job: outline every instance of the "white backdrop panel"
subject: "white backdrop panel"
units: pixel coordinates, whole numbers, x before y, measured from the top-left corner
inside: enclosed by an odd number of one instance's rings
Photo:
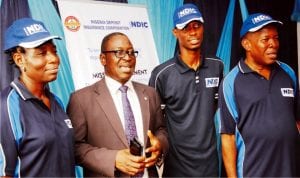
[[[104,75],[102,66],[99,59],[101,42],[104,36],[112,32],[121,32],[126,34],[130,39],[134,47],[139,53],[137,60],[136,70],[132,80],[147,84],[152,70],[159,62],[156,50],[152,32],[148,16],[146,7],[139,5],[132,5],[121,3],[114,3],[94,1],[57,0],[63,25],[67,49],[69,57],[75,88],[76,90],[91,84],[101,79]]]

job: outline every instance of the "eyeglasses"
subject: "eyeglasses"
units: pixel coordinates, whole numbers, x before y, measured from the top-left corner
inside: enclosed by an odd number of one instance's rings
[[[108,51],[102,51],[102,53],[114,53],[117,58],[123,58],[127,55],[126,54],[130,57],[137,57],[138,55],[138,51],[134,51],[132,50],[128,51],[122,50],[112,50]]]

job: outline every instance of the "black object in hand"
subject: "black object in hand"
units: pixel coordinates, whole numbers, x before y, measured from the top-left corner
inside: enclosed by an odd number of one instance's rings
[[[130,153],[133,155],[138,156],[142,156],[143,148],[142,144],[140,142],[137,138],[133,138],[135,139],[130,140]]]

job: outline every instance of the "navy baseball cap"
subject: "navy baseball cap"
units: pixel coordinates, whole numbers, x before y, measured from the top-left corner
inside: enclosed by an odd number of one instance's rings
[[[203,17],[198,8],[193,4],[187,3],[189,4],[183,4],[185,5],[181,6],[175,10],[173,17],[174,27],[175,27],[179,29],[183,29],[186,25],[192,21],[199,21],[202,23],[204,23]]]
[[[23,18],[17,20],[9,27],[8,28],[5,33],[4,48],[5,51],[12,48],[19,46],[26,48],[34,48],[52,39],[62,39],[58,36],[51,35],[42,22],[35,20],[31,18]]]
[[[254,13],[256,14],[249,15],[245,21],[244,22],[241,29],[240,34],[240,38],[242,38],[246,33],[250,32],[254,32],[259,30],[265,26],[269,24],[273,23],[281,25],[283,24],[281,21],[275,20],[270,16],[266,14],[260,13]]]

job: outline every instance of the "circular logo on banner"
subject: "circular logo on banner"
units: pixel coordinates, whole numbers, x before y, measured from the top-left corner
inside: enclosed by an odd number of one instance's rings
[[[68,16],[68,18],[67,16],[64,22],[65,27],[69,30],[73,32],[74,32],[78,31],[80,27],[80,23],[79,21],[76,17],[72,16]]]

